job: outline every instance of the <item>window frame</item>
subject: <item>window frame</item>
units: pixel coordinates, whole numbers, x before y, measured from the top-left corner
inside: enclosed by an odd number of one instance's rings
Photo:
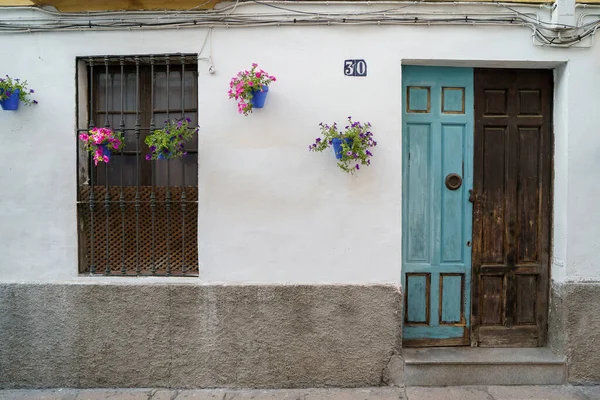
[[[155,161],[146,161],[144,157],[149,151],[144,139],[154,129],[161,129],[165,122],[153,120],[156,114],[167,114],[168,119],[181,118],[194,113],[198,119],[198,54],[180,54],[77,57],[76,85],[77,97],[77,135],[94,127],[105,127],[112,118],[114,124],[121,116],[119,126],[107,126],[119,132],[126,114],[139,116],[133,129],[129,125],[124,132],[139,134],[135,150],[124,149],[112,156],[118,157],[129,156],[136,157],[135,185],[116,184],[110,180],[110,171],[101,163],[96,167],[77,136],[77,188],[79,273],[87,275],[136,276],[199,276],[197,230],[197,194],[198,190],[197,173],[191,184],[186,177],[186,164],[184,160],[158,161],[167,164],[167,185],[157,185],[158,168]],[[125,226],[125,207],[136,208],[136,249],[127,249],[128,253],[135,251],[136,264],[134,269],[124,261],[121,273],[115,273],[114,262],[111,266],[110,257],[116,258],[115,254],[109,254],[109,242],[115,238],[108,228],[115,224],[110,218],[121,216],[123,221],[122,236],[123,261],[126,251]],[[161,246],[155,246],[155,209],[166,208],[167,222],[172,212],[173,230],[167,230],[167,254],[158,254],[157,258],[175,258],[176,248],[169,249],[170,235],[175,234],[174,244],[178,237],[183,242],[181,271],[172,271],[169,263],[164,273],[156,273],[155,268],[155,250]],[[108,74],[121,75],[121,104],[125,101],[124,94],[127,90],[128,74],[136,73],[134,94],[135,100],[134,110],[126,110],[123,104],[108,109],[110,90],[107,84],[104,89],[105,103],[100,105],[100,79],[110,80]],[[146,218],[152,208],[152,272],[148,266],[140,267],[140,235],[147,240],[148,232],[140,232],[140,207],[146,207]],[[94,258],[94,217],[100,225],[106,217],[106,269],[101,265],[96,266]],[[155,108],[156,74],[166,74],[167,109]],[[181,106],[172,109],[168,104],[171,94],[170,77],[172,72],[179,72],[181,80]],[[192,241],[195,245],[194,264],[186,267],[186,225],[193,222],[195,226],[187,229],[196,234]],[[181,178],[179,187],[168,182],[173,175],[169,171],[170,162],[180,162]],[[192,94],[196,97],[192,102],[195,106],[186,107],[186,84],[190,71],[193,78]],[[130,192],[136,190],[135,199],[124,200],[122,193],[125,187]],[[151,200],[140,198],[140,187],[146,192],[152,187]],[[92,219],[89,232],[84,231],[85,219],[81,214],[87,214]],[[187,152],[195,155],[196,165],[198,150],[197,145],[192,148],[185,147]],[[95,199],[94,190],[99,187],[104,188],[104,195]],[[120,188],[121,192],[120,199],[112,193]],[[126,163],[121,159],[121,177]],[[81,194],[87,189],[89,194],[87,198]],[[144,220],[146,230],[149,220]],[[177,226],[177,217],[182,225]],[[91,251],[90,261],[87,252]],[[186,197],[186,190],[191,196]],[[195,221],[190,217],[196,215]]]

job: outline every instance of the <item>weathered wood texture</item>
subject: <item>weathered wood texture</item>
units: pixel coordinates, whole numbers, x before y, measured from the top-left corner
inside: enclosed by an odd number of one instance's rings
[[[553,76],[551,70],[509,70],[475,69],[475,95],[474,188],[475,198],[473,228],[473,254],[472,309],[473,321],[472,342],[480,346],[501,347],[530,346],[544,346],[546,339],[549,270],[551,199],[552,150],[553,146],[552,117]]]
[[[109,187],[110,196],[113,200],[107,211],[104,201],[107,188],[103,186],[95,186],[94,190],[97,202],[94,214],[93,237],[92,242],[92,215],[88,202],[78,203],[79,229],[79,273],[84,274],[90,273],[93,264],[96,274],[106,274],[107,267],[111,275],[164,275],[168,273],[174,275],[190,274],[195,275],[199,274],[198,251],[198,187],[185,187],[186,200],[182,201],[182,187],[170,187],[171,203],[168,209],[166,205],[166,187],[140,187],[140,206],[138,215],[135,208],[136,186],[123,187],[123,206],[119,203],[120,188],[115,186]],[[81,198],[89,198],[90,186],[81,186]],[[151,195],[153,191],[155,195],[154,210],[152,206]]]
[[[473,70],[469,68],[457,68],[405,66],[403,70],[403,176],[403,287],[405,291],[404,346],[444,346],[469,344],[470,304],[470,256],[472,207],[468,200],[468,190],[472,186],[473,132]]]

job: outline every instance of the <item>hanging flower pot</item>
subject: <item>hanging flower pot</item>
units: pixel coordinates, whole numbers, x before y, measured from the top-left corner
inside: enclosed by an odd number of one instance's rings
[[[18,110],[19,104],[21,102],[27,105],[38,104],[37,100],[32,100],[28,97],[35,91],[27,89],[27,81],[21,81],[17,78],[13,79],[6,74],[5,78],[0,78],[0,107],[6,111],[14,111]]]
[[[99,128],[95,127],[87,133],[83,133],[79,135],[80,140],[85,141],[85,148],[93,157],[95,165],[97,166],[99,162],[109,163],[110,161],[111,152],[120,150],[124,146],[123,141],[123,135],[119,132],[114,132],[108,128]]]
[[[106,163],[110,162],[111,152],[110,148],[109,147],[110,143],[109,142],[105,142],[105,143],[99,145],[99,147],[101,150],[101,154]],[[106,158],[103,157],[106,156]]]
[[[0,101],[0,105],[3,110],[8,111],[14,111],[18,110],[18,108],[20,100],[19,98],[20,94],[20,91],[21,90],[17,89],[11,93],[9,97],[5,99]]]
[[[348,124],[343,131],[339,130],[336,122],[331,126],[326,124],[320,123],[321,131],[323,137],[316,138],[315,143],[309,145],[309,151],[321,152],[331,146],[333,148],[336,159],[339,160],[337,164],[339,168],[348,173],[353,173],[359,170],[361,165],[366,166],[370,165],[372,154],[369,149],[377,145],[377,142],[373,140],[373,134],[370,130],[372,124],[368,123],[352,122],[351,117],[348,117]]]
[[[343,149],[342,143],[344,143],[349,147],[347,148],[351,148],[353,143],[353,139],[351,138],[332,138],[332,143],[335,155],[338,160],[341,160],[343,155],[342,153]]]
[[[247,116],[251,112],[253,108],[263,108],[264,106],[268,91],[268,85],[276,80],[276,77],[270,75],[261,69],[257,71],[258,65],[254,62],[250,70],[240,71],[236,76],[231,79],[230,86],[228,93],[229,98],[234,98],[238,103],[238,112]]]
[[[263,85],[261,90],[253,90],[252,93],[251,103],[253,108],[263,108],[265,103],[269,88],[265,85]]]
[[[166,153],[160,152],[162,153],[158,154],[157,159],[160,160],[171,159],[172,157],[172,153]]]
[[[145,142],[149,147],[150,153],[145,156],[146,160],[166,160],[180,158],[188,154],[183,145],[192,138],[194,134],[198,132],[198,127],[192,130],[189,126],[190,118],[179,120],[165,121],[165,127],[155,131],[145,138]]]

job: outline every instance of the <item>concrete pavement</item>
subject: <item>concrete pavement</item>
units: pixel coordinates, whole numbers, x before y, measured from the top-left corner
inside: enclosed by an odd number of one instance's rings
[[[83,390],[71,389],[25,390],[0,390],[0,400],[172,400],[320,400],[482,400],[600,400],[600,386],[473,386],[471,387],[409,387],[405,389],[385,387],[346,389],[300,389],[278,390],[232,390],[220,389],[198,390],[146,389],[87,389]]]

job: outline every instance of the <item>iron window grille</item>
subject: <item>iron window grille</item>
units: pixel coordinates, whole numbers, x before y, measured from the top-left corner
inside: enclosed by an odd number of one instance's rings
[[[123,133],[125,146],[111,156],[110,163],[94,165],[93,159],[85,149],[82,141],[77,138],[77,186],[79,257],[79,272],[84,274],[194,276],[198,275],[198,243],[197,239],[198,193],[198,142],[197,135],[184,146],[188,154],[181,159],[148,161],[144,157],[150,151],[144,141],[148,134],[163,127],[167,120],[190,118],[192,127],[198,123],[198,83],[196,54],[174,54],[167,55],[111,56],[79,58],[77,75],[78,123],[77,136],[95,127],[106,127]]]

